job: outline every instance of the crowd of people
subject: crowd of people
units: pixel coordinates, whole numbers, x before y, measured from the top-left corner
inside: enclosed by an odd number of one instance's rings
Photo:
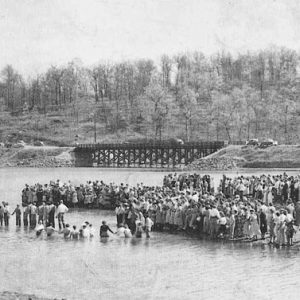
[[[119,190],[117,185],[111,184],[106,184],[102,181],[88,181],[84,184],[75,184],[70,181],[63,183],[59,180],[58,180],[45,184],[35,183],[37,184],[29,186],[27,183],[22,191],[22,203],[23,207],[31,203],[36,203],[39,207],[43,202],[47,203],[51,203],[57,206],[61,200],[69,207],[101,208],[103,207],[108,208],[112,208],[119,197]]]
[[[300,197],[299,184],[300,176],[289,176],[285,173],[277,176],[266,175],[256,176],[238,176],[234,178],[229,178],[224,175],[219,185],[215,186],[213,178],[207,175],[202,176],[198,174],[175,174],[165,175],[162,187],[152,187],[140,186],[130,189],[127,198],[121,199],[116,208],[117,223],[122,226],[125,224],[131,229],[132,233],[136,232],[136,224],[141,223],[142,227],[146,228],[146,218],[150,218],[153,223],[153,229],[158,231],[179,232],[177,231],[194,232],[212,238],[227,238],[231,240],[241,240],[252,241],[269,237],[269,242],[279,246],[292,245],[294,235],[300,224]]]
[[[232,240],[242,240],[251,241],[268,237],[270,243],[278,245],[292,245],[293,237],[300,224],[300,176],[289,176],[285,173],[279,175],[241,176],[230,178],[224,175],[216,186],[213,178],[208,175],[173,173],[164,177],[162,186],[147,186],[142,183],[132,186],[125,184],[106,184],[102,181],[88,182],[84,185],[74,185],[70,182],[62,183],[58,180],[45,185],[37,184],[31,187],[26,185],[22,192],[22,209],[18,204],[13,212],[16,216],[16,225],[21,227],[21,216],[23,212],[23,224],[32,228],[42,225],[44,229],[55,229],[55,216],[57,219],[60,232],[74,232],[72,228],[64,222],[64,215],[68,210],[68,206],[75,206],[81,203],[100,203],[101,199],[105,193],[109,193],[111,197],[111,207],[115,207],[118,235],[128,237],[132,236],[141,237],[144,232],[149,238],[151,230],[159,231],[195,233],[212,238],[226,238]],[[0,224],[8,225],[9,221],[10,209],[8,203],[3,202],[0,208]],[[105,236],[114,232],[105,224],[101,224],[100,235]],[[91,196],[93,200],[85,200]]]

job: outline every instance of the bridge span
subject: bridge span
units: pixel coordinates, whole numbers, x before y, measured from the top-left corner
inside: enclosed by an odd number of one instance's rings
[[[224,147],[224,141],[218,141],[216,142],[197,142],[182,144],[166,144],[162,143],[148,144],[125,143],[119,144],[80,144],[76,146],[74,150],[75,156],[75,166],[80,167],[90,167],[94,166],[99,167],[124,167],[128,168],[133,167],[161,167],[174,167],[178,165],[186,165],[197,159],[204,157]]]

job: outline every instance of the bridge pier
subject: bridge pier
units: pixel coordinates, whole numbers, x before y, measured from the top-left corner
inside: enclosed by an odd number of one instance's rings
[[[93,157],[93,153],[89,151],[87,152],[80,151],[80,152],[75,151],[75,167],[93,167],[93,161],[94,161]],[[100,160],[95,157],[95,160],[96,158],[98,162]]]

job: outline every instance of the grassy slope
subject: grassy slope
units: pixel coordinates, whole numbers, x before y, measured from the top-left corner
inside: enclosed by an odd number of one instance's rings
[[[258,147],[238,146],[230,146],[215,153],[206,158],[226,158],[237,159],[239,167],[258,168],[300,168],[300,145],[278,145],[280,146],[275,146],[264,149],[256,148]]]
[[[93,99],[87,99],[78,104],[79,114],[77,123],[74,114],[74,109],[71,107],[61,111],[54,111],[46,114],[32,113],[23,114],[18,116],[13,116],[7,112],[0,112],[0,142],[16,142],[22,140],[29,144],[37,140],[41,140],[47,145],[68,146],[73,144],[75,140],[75,135],[78,135],[78,143],[94,143],[94,125],[92,113],[95,109],[95,103]],[[120,130],[116,133],[109,132],[104,123],[98,119],[96,123],[97,138],[97,142],[117,142],[124,141],[131,138],[142,138],[144,137],[135,132],[130,127],[125,130]]]
[[[23,166],[44,167],[67,166],[72,166],[73,158],[71,152],[73,148],[69,147],[38,147],[30,146],[23,148],[9,148],[11,149],[4,148],[0,148],[0,166],[4,167],[9,166]]]

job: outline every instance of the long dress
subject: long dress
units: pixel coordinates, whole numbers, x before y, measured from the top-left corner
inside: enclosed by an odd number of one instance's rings
[[[252,213],[249,219],[250,223],[249,235],[251,238],[255,236],[257,237],[257,236],[261,234],[261,231],[260,231],[257,219],[257,215],[253,213],[253,215]]]
[[[261,212],[260,215],[260,230],[263,238],[265,234],[268,230],[267,225],[267,217],[265,213],[263,212]]]
[[[273,197],[272,188],[273,187],[269,186],[267,192],[267,204],[270,205],[268,204],[273,203]]]
[[[296,226],[300,226],[300,202],[299,200],[296,204],[295,211],[295,224]]]
[[[243,235],[247,237],[250,236],[250,221],[249,217],[251,217],[247,214],[243,216]]]
[[[243,216],[240,214],[239,214],[235,216],[235,221],[234,236],[235,238],[239,238],[243,237]]]

